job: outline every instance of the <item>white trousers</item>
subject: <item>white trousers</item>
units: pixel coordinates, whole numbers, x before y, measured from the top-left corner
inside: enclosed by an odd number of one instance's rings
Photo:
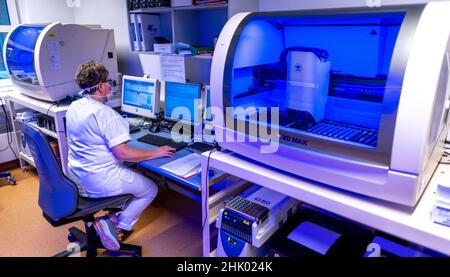
[[[117,182],[121,185],[119,190],[110,191],[105,187],[101,196],[102,197],[106,197],[127,194],[131,194],[134,196],[125,206],[123,210],[118,217],[118,227],[124,230],[130,231],[139,218],[141,214],[151,203],[157,195],[158,191],[157,185],[151,180],[135,172],[128,168],[125,168],[123,172],[125,176],[121,176],[117,178]],[[75,173],[69,169],[69,177],[78,185],[80,195],[91,197],[87,191],[83,188],[83,184]]]
[[[130,231],[139,218],[139,217],[146,207],[148,207],[155,198],[158,192],[158,188],[156,184],[151,180],[133,171],[131,173],[133,176],[132,181],[127,181],[121,180],[122,194],[132,194],[134,197],[128,202],[123,210],[118,217],[118,227],[124,230]]]

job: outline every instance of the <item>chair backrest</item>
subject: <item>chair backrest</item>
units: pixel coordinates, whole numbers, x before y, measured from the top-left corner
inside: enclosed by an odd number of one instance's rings
[[[43,133],[36,128],[26,123],[23,126],[23,131],[35,164],[39,177],[39,197],[38,201],[39,205],[45,214],[56,221],[75,212],[78,204],[78,189],[75,183],[66,177],[63,173],[50,146],[48,139]]]

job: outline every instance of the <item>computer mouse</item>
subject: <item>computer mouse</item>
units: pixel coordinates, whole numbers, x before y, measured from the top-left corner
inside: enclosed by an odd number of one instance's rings
[[[158,124],[153,124],[149,130],[151,133],[156,133],[160,131],[160,128]]]

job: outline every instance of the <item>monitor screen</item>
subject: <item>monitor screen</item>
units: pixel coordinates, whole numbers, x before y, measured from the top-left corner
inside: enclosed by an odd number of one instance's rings
[[[155,114],[159,112],[159,85],[158,81],[152,79],[128,76],[124,76],[123,81],[122,111],[146,117],[156,118]]]
[[[211,109],[211,95],[210,86],[205,86],[205,95],[206,99],[205,110],[205,120],[210,121],[214,120],[213,119]]]
[[[195,122],[201,111],[199,105],[199,101],[201,97],[201,88],[200,84],[166,82],[165,91],[165,118],[172,120],[180,120],[188,122]],[[177,107],[184,107],[188,109],[190,114],[190,118],[183,118],[183,114],[175,115],[172,114]]]

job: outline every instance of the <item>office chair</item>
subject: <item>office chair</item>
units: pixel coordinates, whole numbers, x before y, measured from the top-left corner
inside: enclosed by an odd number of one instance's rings
[[[74,227],[70,227],[68,238],[70,242],[78,241],[80,245],[80,251],[87,251],[87,257],[96,257],[98,248],[104,248],[93,226],[94,218],[94,214],[102,210],[109,211],[114,211],[118,210],[128,202],[132,197],[132,195],[121,195],[112,197],[98,198],[87,198],[78,195],[78,188],[75,183],[64,175],[57,161],[46,136],[36,128],[27,124],[23,124],[23,131],[30,149],[39,177],[39,196],[38,201],[39,205],[43,211],[44,218],[53,226],[61,226],[81,219],[84,222],[86,233]],[[132,252],[133,257],[139,257],[142,253],[142,247],[134,245],[124,244],[120,243],[120,250]],[[74,253],[75,249],[62,252],[54,256],[61,257],[68,256]]]

